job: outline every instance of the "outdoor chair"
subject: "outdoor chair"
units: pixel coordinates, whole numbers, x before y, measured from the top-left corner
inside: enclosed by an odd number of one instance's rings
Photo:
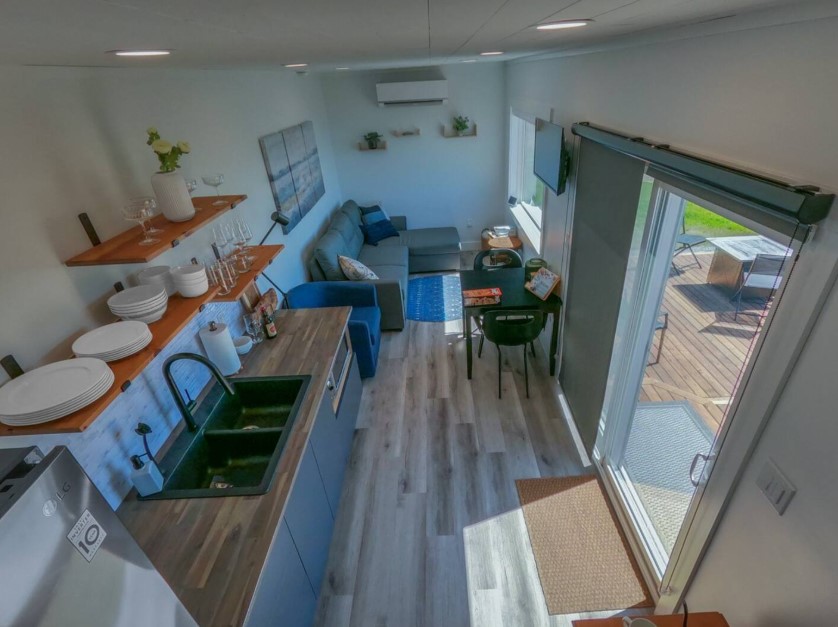
[[[654,365],[659,363],[666,333],[668,326],[668,312],[661,312],[655,322],[654,333],[660,331],[660,335],[657,349],[655,359],[646,365]]]
[[[782,279],[781,271],[786,260],[786,256],[761,254],[755,257],[744,277],[740,286],[732,298],[736,298],[736,308],[733,321],[736,321],[741,308],[741,301],[744,290],[748,289],[769,290],[769,294],[765,298],[767,304],[773,296],[775,290],[781,285]]]
[[[673,259],[672,264],[677,272],[678,269],[674,262],[674,258],[687,250],[693,257],[699,268],[703,268],[692,247],[697,246],[706,242],[706,237],[699,235],[686,233],[685,217],[682,217],[681,233],[676,236],[675,241],[676,248],[673,253]]]

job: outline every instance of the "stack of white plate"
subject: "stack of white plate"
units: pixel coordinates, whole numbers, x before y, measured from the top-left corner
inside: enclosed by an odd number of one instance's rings
[[[81,358],[56,362],[28,372],[9,382],[0,389],[0,422],[12,426],[28,426],[59,419],[83,408],[97,400],[109,390],[115,378],[109,366],[99,359]]]
[[[185,297],[197,297],[207,292],[209,288],[209,282],[204,266],[199,264],[179,266],[171,269],[170,274],[175,287],[180,294]]]
[[[112,362],[132,355],[142,350],[151,342],[152,335],[146,323],[139,321],[122,321],[97,328],[79,337],[72,345],[72,350],[76,356],[82,358],[86,357],[100,359],[106,362]]]
[[[115,315],[124,320],[134,320],[149,323],[159,320],[166,312],[168,297],[165,287],[157,285],[144,285],[126,289],[110,297],[107,302],[110,309]]]
[[[168,295],[172,294],[176,291],[170,273],[170,266],[155,266],[144,269],[137,274],[137,278],[140,284],[145,285],[159,285],[165,287]]]

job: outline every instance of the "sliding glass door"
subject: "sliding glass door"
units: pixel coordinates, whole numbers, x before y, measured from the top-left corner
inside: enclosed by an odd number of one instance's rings
[[[647,176],[643,183],[609,371],[609,376],[595,453],[614,496],[657,581],[664,583],[690,518],[721,447],[726,424],[735,418],[736,395],[770,321],[770,314],[795,256],[790,239],[769,231],[711,203]]]

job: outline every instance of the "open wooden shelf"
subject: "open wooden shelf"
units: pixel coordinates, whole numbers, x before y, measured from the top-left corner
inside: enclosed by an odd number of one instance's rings
[[[456,138],[477,137],[477,124],[475,123],[468,131],[463,134],[459,134],[452,128],[445,127],[443,124],[441,130],[443,137],[448,138]]]
[[[249,249],[256,258],[250,270],[243,274],[239,275],[236,285],[228,294],[222,295],[218,295],[212,300],[215,302],[233,302],[239,299],[249,286],[251,286],[259,275],[270,265],[275,257],[284,249],[284,245],[264,245],[260,246],[254,246]]]
[[[197,212],[193,218],[184,222],[171,222],[161,215],[154,216],[150,221],[153,226],[164,231],[152,236],[161,241],[149,246],[141,246],[137,243],[142,239],[142,230],[140,226],[136,226],[66,261],[66,266],[86,266],[141,263],[148,262],[179,244],[181,240],[192,234],[217,217],[230,210],[246,199],[247,195],[198,196],[192,199]],[[224,206],[212,205],[219,199],[226,202]]]
[[[204,305],[215,297],[218,288],[212,288],[200,297],[186,298],[173,294],[169,299],[166,313],[162,319],[148,325],[153,337],[150,345],[140,352],[128,357],[108,364],[114,373],[115,380],[108,392],[92,404],[64,418],[43,424],[23,427],[14,427],[0,423],[0,436],[56,434],[61,433],[79,433],[91,425],[95,420],[128,386],[149,364],[194,317]]]

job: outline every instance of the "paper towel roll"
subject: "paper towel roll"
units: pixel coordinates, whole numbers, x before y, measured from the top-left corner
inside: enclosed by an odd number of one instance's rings
[[[226,376],[237,373],[241,368],[241,363],[227,325],[221,323],[202,328],[199,332],[199,336],[203,345],[208,358],[217,366],[222,374]]]

